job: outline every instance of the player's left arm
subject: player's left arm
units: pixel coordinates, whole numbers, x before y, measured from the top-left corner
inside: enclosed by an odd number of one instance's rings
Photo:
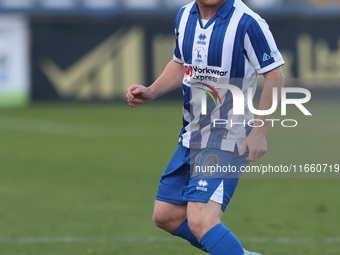
[[[246,160],[251,161],[257,161],[262,155],[266,153],[267,149],[266,137],[265,137],[271,122],[265,119],[272,119],[275,113],[262,116],[260,115],[255,118],[261,120],[265,123],[262,127],[254,127],[249,135],[245,140],[239,153],[240,157],[244,155],[247,149],[249,150],[249,154]],[[266,110],[271,108],[272,104],[273,92],[273,88],[277,88],[278,94],[278,101],[281,94],[281,89],[284,85],[284,79],[281,67],[279,67],[267,73],[263,74],[265,81],[260,100],[259,110]]]

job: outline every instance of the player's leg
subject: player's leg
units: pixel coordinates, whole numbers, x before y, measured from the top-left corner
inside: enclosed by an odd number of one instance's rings
[[[207,232],[213,227],[221,222],[221,218],[223,214],[223,212],[221,208],[221,204],[219,204],[213,201],[209,200],[208,203],[196,202],[188,202],[187,216],[188,220],[188,224],[190,228],[199,241],[206,232]]]
[[[189,226],[193,233],[209,253],[213,255],[244,255],[244,251],[242,246],[239,241],[231,231],[221,223],[221,217],[223,213],[222,209],[222,205],[210,200],[206,203],[196,202],[189,202],[187,211],[188,217]]]
[[[187,206],[183,205],[174,204],[162,201],[156,200],[155,203],[153,218],[155,225],[170,233],[175,236],[178,236],[190,242],[194,246],[202,250],[206,250],[202,246],[198,241],[198,239],[194,236],[189,227],[187,219],[186,220]]]
[[[183,199],[183,192],[190,178],[190,150],[180,145],[179,145],[163,174],[160,181],[156,198],[153,219],[155,224],[159,227],[176,236],[178,236],[189,241],[193,246],[205,250],[192,233],[188,225],[186,218],[186,209],[187,201]]]
[[[215,169],[230,165],[240,169],[240,167],[249,164],[244,158],[240,158],[237,152],[229,152],[212,149],[205,149],[198,151],[191,151],[192,162],[197,167],[191,178],[183,197],[188,201],[187,215],[189,226],[193,233],[210,254],[215,255],[221,255],[225,254],[232,255],[244,255],[244,251],[242,246],[238,240],[228,228],[221,223],[221,217],[234,193],[238,183],[238,175],[231,172],[221,172],[215,171],[211,172],[199,171],[199,169],[207,169],[206,166],[215,166]]]

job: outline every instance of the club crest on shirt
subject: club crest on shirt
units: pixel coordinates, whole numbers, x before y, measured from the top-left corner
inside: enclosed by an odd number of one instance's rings
[[[204,60],[206,59],[206,51],[203,47],[199,47],[195,49],[193,55],[194,62],[197,64],[204,64]]]

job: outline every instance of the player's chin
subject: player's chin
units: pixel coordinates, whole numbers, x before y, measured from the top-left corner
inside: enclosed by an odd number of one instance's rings
[[[213,7],[217,5],[219,5],[225,2],[224,0],[200,0],[200,2],[206,6]]]

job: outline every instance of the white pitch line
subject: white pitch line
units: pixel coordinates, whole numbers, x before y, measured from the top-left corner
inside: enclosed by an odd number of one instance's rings
[[[155,236],[150,236],[145,238],[133,237],[126,237],[106,238],[102,238],[80,237],[74,237],[68,236],[70,237],[28,237],[8,238],[4,238],[0,237],[0,243],[18,243],[23,244],[46,243],[97,243],[120,242],[126,243],[141,242],[148,243],[159,242],[169,242],[176,241],[176,239],[169,237],[162,238]]]
[[[94,137],[105,136],[105,132],[107,134],[109,130],[100,127],[87,125],[76,124],[64,123],[53,121],[39,120],[20,118],[0,116],[0,128],[9,130],[13,130],[30,132],[50,134],[57,135],[61,135],[83,137]]]
[[[177,242],[182,239],[171,237],[148,236],[146,237],[124,237],[106,238],[84,237],[70,237],[26,237],[8,238],[0,237],[0,243],[6,244],[7,243],[29,244],[52,243],[133,243],[140,242],[144,243],[167,242]],[[298,237],[294,238],[290,237],[280,237],[276,238],[266,237],[247,237],[243,238],[239,238],[241,242],[254,243],[266,243],[289,244],[304,244],[313,243],[316,241],[326,243],[340,243],[340,237],[331,237],[322,239],[318,239],[310,237]]]
[[[340,243],[340,237],[335,237],[337,238],[326,238],[325,241],[327,243]]]

